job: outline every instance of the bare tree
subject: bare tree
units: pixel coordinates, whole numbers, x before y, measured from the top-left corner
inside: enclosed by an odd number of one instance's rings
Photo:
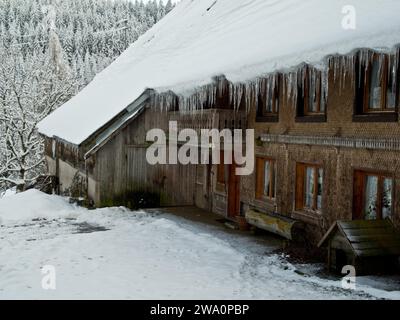
[[[44,170],[43,142],[36,130],[37,124],[45,117],[73,95],[76,85],[67,71],[61,70],[48,53],[35,55],[31,60],[18,63],[12,51],[2,50],[0,69],[0,119],[2,152],[0,158],[0,189],[16,186],[18,191],[22,191],[39,177]]]

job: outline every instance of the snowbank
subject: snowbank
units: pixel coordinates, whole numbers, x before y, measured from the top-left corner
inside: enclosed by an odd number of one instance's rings
[[[160,92],[172,90],[179,94],[189,95],[196,88],[209,83],[214,76],[224,75],[232,82],[246,81],[260,75],[277,70],[287,70],[303,62],[318,64],[328,55],[337,53],[346,54],[357,48],[389,49],[400,43],[400,0],[351,0],[356,12],[357,23],[355,31],[342,29],[343,7],[349,4],[347,0],[333,0],[329,1],[313,0],[183,0],[163,19],[131,46],[110,66],[102,72],[80,93],[41,122],[38,127],[40,132],[50,137],[56,136],[78,145],[104,124],[134,101],[148,88],[156,89]]]
[[[346,290],[341,287],[341,279],[316,277],[318,270],[314,265],[292,265],[284,257],[271,253],[277,244],[277,240],[263,240],[225,232],[219,228],[189,221],[157,211],[131,211],[121,208],[105,208],[90,211],[70,204],[61,197],[47,195],[34,190],[0,199],[0,216],[6,224],[0,226],[0,299],[373,299],[377,298],[400,299],[400,291],[387,291],[383,278],[357,278],[357,290]],[[45,290],[42,286],[43,274],[40,269],[46,265],[53,266],[56,273],[56,290]],[[399,290],[400,279],[393,279],[390,290]],[[45,217],[49,220],[37,220]]]
[[[7,197],[11,196],[12,195],[16,194],[16,187],[12,187],[14,188],[8,189],[2,193],[0,193],[0,198]]]
[[[64,198],[57,196],[48,195],[37,190],[33,189],[22,193],[13,194],[0,199],[0,225],[5,225],[37,219],[45,218],[47,219],[71,216],[78,208],[68,203],[68,201]]]

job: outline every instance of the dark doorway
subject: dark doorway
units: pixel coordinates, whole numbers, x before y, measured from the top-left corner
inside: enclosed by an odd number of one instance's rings
[[[335,265],[337,273],[341,273],[342,269],[346,264],[347,266],[347,256],[345,251],[338,249],[336,251],[335,249],[336,267]]]

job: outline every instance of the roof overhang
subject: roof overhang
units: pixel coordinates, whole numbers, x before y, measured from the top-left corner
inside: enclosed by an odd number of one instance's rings
[[[84,159],[87,159],[95,153],[101,148],[112,138],[121,130],[127,126],[130,122],[138,117],[144,111],[149,100],[151,96],[150,90],[146,90],[143,94],[125,109],[118,115],[106,124],[98,131],[93,135],[84,141],[81,145],[88,143],[88,151],[84,155]],[[93,141],[89,143],[88,141]]]

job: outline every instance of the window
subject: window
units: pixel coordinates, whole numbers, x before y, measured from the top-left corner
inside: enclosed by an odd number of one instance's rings
[[[321,72],[315,72],[314,70],[314,74],[310,72],[308,75],[307,83],[309,87],[305,92],[304,115],[308,115],[323,114],[325,113],[325,104],[323,95],[321,93],[322,91]]]
[[[389,176],[391,175],[360,171],[355,171],[354,178],[353,203],[354,201],[353,210],[353,219],[359,219],[372,220],[389,218],[392,216],[393,198],[393,179]]]
[[[387,55],[374,55],[372,60],[366,67],[366,85],[364,88],[365,103],[364,104],[364,112],[391,112],[395,111],[395,100],[396,95],[393,89],[393,76],[392,72],[389,72],[388,57]]]
[[[302,72],[302,79],[298,82],[297,107],[297,114],[296,121],[301,122],[321,122],[326,121],[326,89],[324,84],[322,71],[306,66],[305,66]]]
[[[356,62],[356,81],[355,120],[360,120],[364,119],[368,122],[368,117],[374,121],[397,121],[397,108],[399,101],[399,93],[397,81],[399,74],[399,64],[395,61],[399,55],[394,55],[380,54],[368,52],[364,58],[359,58]],[[356,116],[364,115],[364,117],[358,117]]]
[[[296,210],[305,210],[320,211],[322,208],[323,180],[323,170],[320,166],[316,165],[303,164],[299,163],[301,164],[297,164],[296,173],[296,195],[295,206]]]
[[[263,200],[271,200],[275,199],[276,195],[276,176],[275,161],[270,159],[258,157],[256,159],[256,199]]]
[[[259,83],[259,89],[257,103],[257,122],[278,122],[279,106],[279,74],[275,74],[265,79],[261,79]]]

